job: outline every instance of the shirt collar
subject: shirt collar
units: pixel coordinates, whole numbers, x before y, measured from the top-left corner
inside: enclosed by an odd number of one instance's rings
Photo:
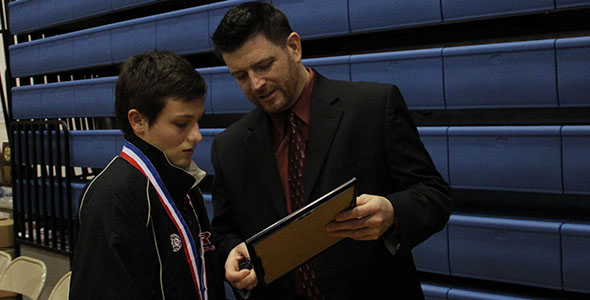
[[[287,112],[291,110],[295,112],[295,113],[305,124],[309,125],[310,121],[310,113],[311,99],[315,78],[315,72],[310,68],[306,67],[306,69],[309,73],[309,78],[302,92],[295,103],[290,109],[285,112],[277,114],[270,114],[270,118],[272,122],[273,127],[279,131],[281,137],[284,130],[285,119],[287,116]]]
[[[310,111],[311,99],[313,88],[315,76],[314,75],[314,71],[310,68],[306,68],[309,73],[309,79],[302,92],[295,104],[290,108],[305,124],[309,125],[310,119]]]

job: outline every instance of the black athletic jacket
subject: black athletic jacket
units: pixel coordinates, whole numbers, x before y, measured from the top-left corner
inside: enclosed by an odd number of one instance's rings
[[[78,219],[76,223],[77,240],[72,263],[72,273],[70,295],[70,300],[115,299],[127,300],[136,299],[199,299],[190,271],[178,230],[165,211],[154,188],[142,173],[121,157],[116,157],[86,188],[81,198]],[[188,172],[172,165],[161,151],[137,137],[127,137],[129,141],[139,148],[150,160],[158,172],[191,232],[196,243],[202,242],[205,249],[208,295],[210,300],[225,299],[223,284],[223,273],[216,258],[215,246],[210,242],[210,227],[202,197],[197,185],[205,174],[192,162]],[[194,212],[188,201],[187,193],[192,200]]]

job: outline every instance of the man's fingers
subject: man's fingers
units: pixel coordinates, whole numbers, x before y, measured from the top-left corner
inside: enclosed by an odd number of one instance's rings
[[[356,230],[345,230],[330,232],[328,233],[332,236],[341,237],[347,237],[351,238],[355,240],[363,241],[368,240],[374,240],[379,238],[380,236],[380,232],[378,229],[372,228],[362,228],[364,229]]]
[[[377,206],[376,197],[371,195],[363,194],[357,198],[355,207],[351,209],[346,210],[338,214],[333,218],[337,222],[344,222],[350,220],[363,218],[367,216],[373,215],[379,211],[379,207]]]

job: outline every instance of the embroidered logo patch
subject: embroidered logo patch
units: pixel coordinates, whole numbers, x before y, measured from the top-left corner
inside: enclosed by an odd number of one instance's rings
[[[215,250],[215,246],[213,244],[210,240],[211,234],[210,232],[201,232],[200,234],[201,242],[203,246],[204,251],[211,251]]]
[[[170,239],[173,252],[178,252],[182,247],[182,242],[180,238],[177,234],[174,233],[170,235]]]

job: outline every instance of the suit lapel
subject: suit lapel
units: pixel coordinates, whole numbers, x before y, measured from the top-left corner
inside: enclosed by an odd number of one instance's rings
[[[287,216],[286,201],[283,196],[278,169],[276,163],[275,158],[272,152],[270,132],[269,133],[268,122],[266,115],[261,109],[257,108],[257,114],[248,125],[249,133],[246,137],[246,149],[248,156],[252,160],[251,164],[258,179],[254,182],[257,182],[265,188],[271,201],[281,216]]]
[[[339,126],[342,114],[342,110],[331,105],[334,102],[339,98],[332,86],[331,82],[316,72],[316,77],[311,101],[310,116],[310,133],[306,151],[307,155],[306,160],[304,188],[304,203],[308,203],[311,194],[319,177],[327,156],[330,150],[333,139]]]

